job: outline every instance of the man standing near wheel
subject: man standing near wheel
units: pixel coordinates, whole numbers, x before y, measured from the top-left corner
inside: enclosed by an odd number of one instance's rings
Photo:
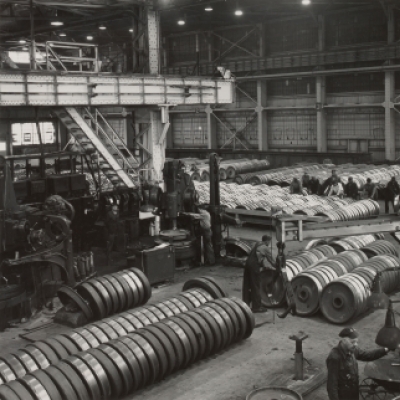
[[[386,347],[368,351],[362,350],[358,347],[358,341],[359,333],[353,328],[345,328],[338,334],[342,338],[337,347],[332,349],[326,361],[328,370],[327,383],[327,388],[329,400],[359,400],[359,382],[358,365],[357,360],[366,361],[372,361],[381,358],[390,351]]]
[[[261,306],[261,283],[260,274],[263,269],[271,273],[271,283],[276,272],[275,264],[269,246],[271,241],[271,237],[267,235],[264,235],[261,242],[256,243],[249,255],[246,261],[243,280],[243,301],[250,305],[254,313],[258,313],[267,312],[267,308]]]

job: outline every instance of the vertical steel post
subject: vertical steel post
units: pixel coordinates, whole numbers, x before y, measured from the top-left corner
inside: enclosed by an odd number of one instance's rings
[[[33,0],[30,0],[30,36],[31,40],[30,51],[30,68],[31,70],[35,70],[37,69],[36,60],[36,55],[35,34],[34,15]]]
[[[326,114],[324,110],[324,105],[326,101],[326,76],[316,76],[316,101],[317,123],[317,152],[327,152],[327,133]],[[325,20],[324,16],[320,15],[318,17],[318,51],[325,51]]]
[[[210,180],[210,209],[212,228],[212,237],[214,252],[217,259],[220,255],[221,249],[222,235],[221,220],[220,197],[220,184],[219,171],[219,159],[217,153],[212,153],[209,158]]]
[[[385,112],[385,158],[388,160],[395,160],[396,156],[395,123],[395,111],[394,107],[395,87],[395,71],[387,71],[385,74],[385,100],[384,104]],[[387,7],[388,44],[393,43],[395,39],[395,24],[393,7]],[[388,63],[392,63],[390,59]]]
[[[159,43],[160,39],[159,34],[159,13],[148,7],[147,10],[147,25],[148,37],[149,59],[149,72],[152,74],[160,74],[160,47]]]

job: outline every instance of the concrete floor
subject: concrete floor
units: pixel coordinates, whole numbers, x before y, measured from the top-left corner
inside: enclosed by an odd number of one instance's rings
[[[182,371],[176,373],[161,382],[128,396],[124,400],[136,399],[157,400],[161,398],[169,400],[234,400],[245,399],[247,394],[255,388],[265,387],[272,378],[282,375],[292,375],[294,371],[293,354],[296,346],[289,336],[302,331],[310,336],[303,344],[304,355],[311,365],[305,364],[306,370],[317,367],[324,368],[326,358],[330,350],[338,341],[338,334],[343,327],[329,324],[319,314],[310,318],[304,318],[289,316],[285,319],[274,318],[274,313],[271,309],[268,313],[256,316],[256,328],[250,338],[229,348],[217,355],[201,361]],[[211,275],[224,285],[230,296],[240,297],[242,281],[243,269],[236,267],[218,265],[213,267],[201,267],[177,272],[174,283],[155,288],[150,303],[159,302],[179,293],[185,281],[195,276]],[[6,332],[0,334],[0,354],[8,353],[26,345],[27,341],[18,336],[26,330],[50,321],[53,314],[41,312],[30,321]],[[360,333],[360,347],[375,347],[374,340],[378,329],[384,324],[385,310],[377,310],[351,323]],[[254,239],[260,238],[267,230],[249,226],[238,228],[231,228],[230,235]],[[68,327],[54,326],[39,331],[38,340],[52,334],[69,331]],[[316,400],[327,400],[325,384],[305,398]],[[288,244],[287,253],[290,254],[304,248],[305,243],[293,243]],[[122,268],[125,260],[120,257],[113,265]],[[275,237],[273,243],[273,254],[276,255]],[[395,304],[395,310],[400,313],[400,304]],[[397,244],[391,236],[387,235],[388,239]],[[360,374],[363,370],[363,363],[360,363]],[[397,318],[400,326],[400,317],[398,313]],[[400,292],[395,297],[400,298]]]

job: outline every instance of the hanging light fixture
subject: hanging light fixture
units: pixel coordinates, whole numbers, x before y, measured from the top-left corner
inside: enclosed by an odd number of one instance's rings
[[[26,40],[22,39],[20,39],[19,42],[19,44],[26,44]]]
[[[60,37],[64,37],[67,36],[66,33],[62,32],[58,34]]]
[[[311,4],[311,0],[302,0],[302,5],[310,5]]]
[[[205,6],[205,11],[209,12],[213,11],[213,9],[211,5],[209,4]]]
[[[236,6],[234,14],[237,16],[242,16],[243,14],[243,12],[239,5],[239,1],[237,1],[236,4]]]
[[[93,36],[90,36],[90,35],[85,38],[90,41],[93,40]]]
[[[396,326],[393,307],[393,303],[399,303],[400,301],[395,301],[389,300],[389,305],[387,311],[385,320],[385,324],[379,331],[374,342],[380,346],[388,348],[391,350],[394,350],[400,346],[400,329]]]
[[[61,21],[57,20],[58,21],[52,21],[51,24],[53,26],[61,26],[65,24]]]
[[[131,29],[130,27],[129,32],[133,33],[133,31],[134,31],[132,27]]]
[[[106,30],[107,29],[105,25],[104,24],[100,24],[98,28],[100,30]]]
[[[183,18],[181,17],[178,19],[177,24],[181,26],[185,25],[186,21],[186,16],[185,14]]]

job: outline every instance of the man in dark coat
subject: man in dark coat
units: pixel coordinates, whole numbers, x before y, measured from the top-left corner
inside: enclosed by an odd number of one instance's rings
[[[366,361],[372,361],[381,358],[390,351],[386,347],[368,351],[362,350],[358,347],[358,332],[353,328],[345,328],[338,334],[342,339],[337,346],[332,349],[326,361],[328,371],[327,382],[327,388],[329,400],[359,400],[359,382],[358,365],[357,360]]]
[[[309,185],[309,190],[311,194],[318,195],[320,191],[320,186],[321,186],[319,181],[316,177],[312,176]]]
[[[260,275],[262,269],[270,272],[272,281],[274,276],[277,272],[275,267],[275,263],[271,254],[270,247],[271,237],[267,235],[264,235],[261,242],[256,243],[249,255],[246,261],[244,272],[243,285],[243,300],[251,307],[253,312],[256,313],[267,312],[266,308],[262,307],[261,300],[261,288],[260,286],[261,282]]]
[[[348,177],[348,182],[345,186],[345,190],[346,196],[347,196],[356,200],[358,199],[359,193],[358,187],[356,183],[354,182],[352,177]]]
[[[398,182],[397,182],[395,177],[392,177],[390,181],[388,183],[385,190],[385,213],[389,213],[389,203],[392,203],[392,206],[395,213],[395,202],[396,198],[398,198],[400,192],[400,188]]]

